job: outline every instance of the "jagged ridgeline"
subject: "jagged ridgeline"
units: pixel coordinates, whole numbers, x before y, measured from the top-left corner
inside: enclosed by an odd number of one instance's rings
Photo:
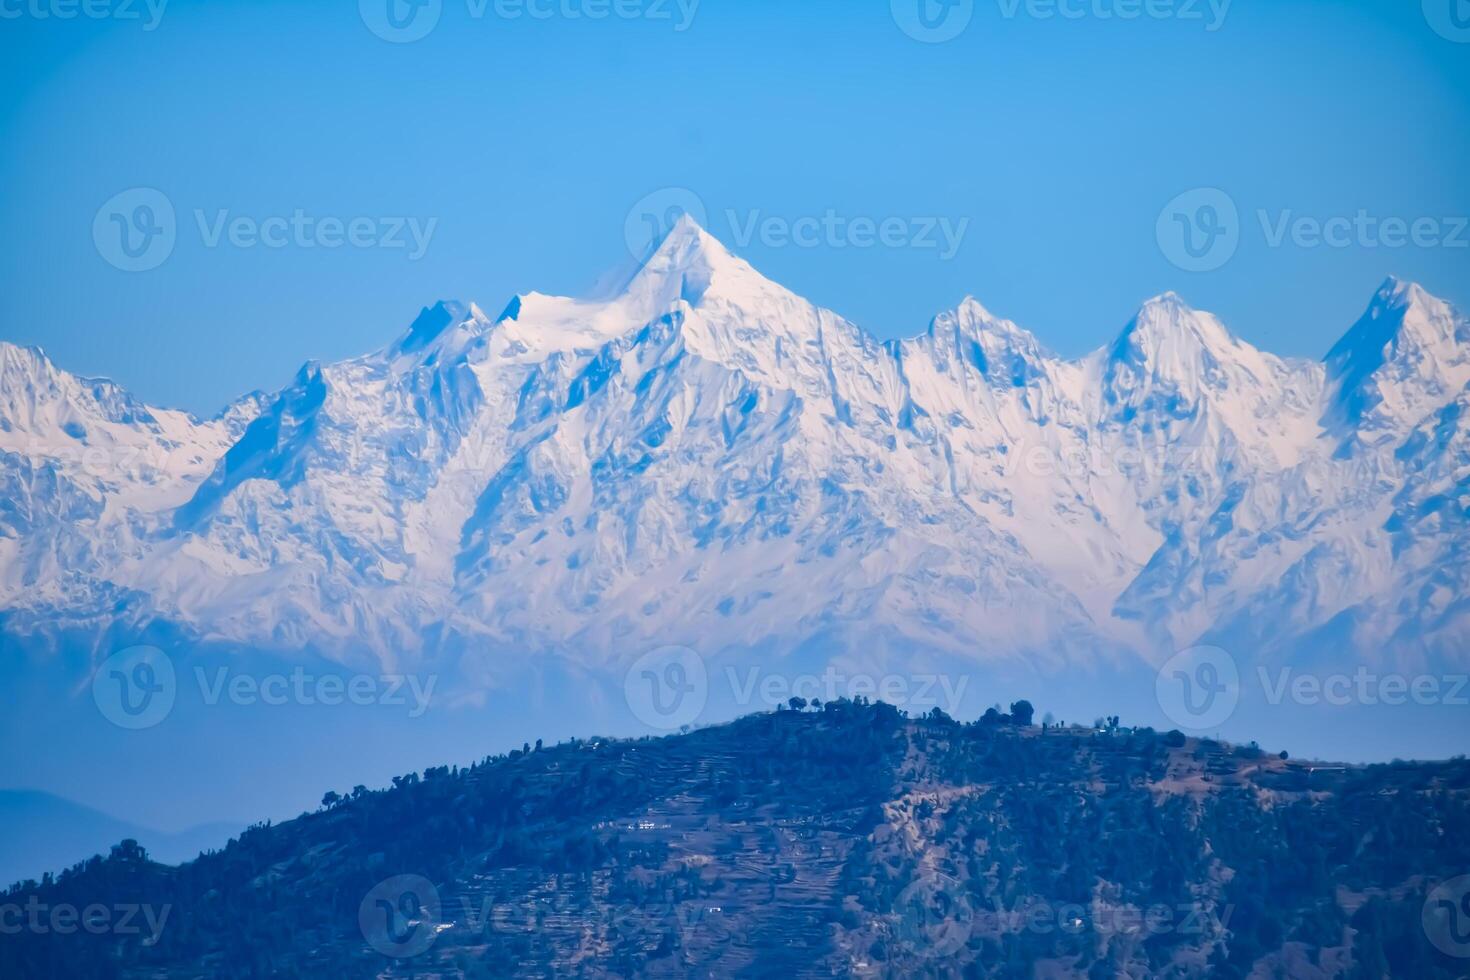
[[[523,293],[496,315],[449,302],[426,309],[399,339],[364,357],[304,367],[277,392],[244,396],[211,420],[145,405],[114,384],[71,376],[36,351],[0,343],[0,501],[0,631],[17,642],[168,635],[295,656],[303,651],[396,662],[467,653],[481,676],[497,667],[493,651],[532,650],[598,664],[639,646],[722,644],[780,654],[815,640],[1011,660],[1097,662],[1100,651],[1169,652],[1200,640],[1280,658],[1293,650],[1344,651],[1396,664],[1460,663],[1470,635],[1470,565],[1461,465],[1470,444],[1470,320],[1413,284],[1389,280],[1323,361],[1282,358],[1254,347],[1170,293],[1149,300],[1109,345],[1078,359],[1058,357],[1022,328],[968,299],[913,338],[887,343],[771,281],[685,219],[612,297],[597,302]]]
[[[23,929],[0,937],[0,976],[29,978],[654,976],[1257,977],[1464,977],[1470,953],[1453,881],[1470,870],[1470,765],[1463,761],[1352,767],[1315,764],[1150,729],[1023,726],[1030,708],[962,725],[939,713],[915,720],[887,705],[843,700],[659,739],[578,741],[397,779],[392,789],[328,794],[322,810],[279,825],[254,827],[222,850],[175,869],[152,863],[132,845],[4,897],[10,918],[57,908],[134,909],[136,931]]]

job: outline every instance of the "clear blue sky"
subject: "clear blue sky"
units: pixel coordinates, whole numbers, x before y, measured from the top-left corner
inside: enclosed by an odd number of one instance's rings
[[[710,230],[730,242],[727,215],[969,220],[959,252],[946,261],[935,249],[799,247],[758,240],[738,250],[769,275],[885,337],[914,333],[969,292],[1069,355],[1108,341],[1142,299],[1169,288],[1220,314],[1247,339],[1281,353],[1319,357],[1358,314],[1381,278],[1393,272],[1470,307],[1470,247],[1272,247],[1256,216],[1447,218],[1470,216],[1470,47],[1435,32],[1417,0],[1236,0],[1213,32],[1203,20],[1101,18],[1118,0],[1068,0],[1084,18],[1005,16],[1011,0],[976,0],[968,28],[947,43],[918,42],[899,28],[887,0],[701,0],[686,31],[674,0],[632,19],[504,18],[467,0],[444,0],[436,27],[416,43],[388,43],[367,28],[358,3],[174,0],[151,31],[143,0],[132,0],[141,20],[50,17],[68,0],[0,0],[0,267],[0,339],[43,345],[64,368],[114,377],[150,401],[210,412],[246,389],[279,387],[305,358],[337,359],[381,346],[437,297],[473,300],[494,311],[515,291],[581,292],[624,257],[624,220],[638,199],[662,186],[690,187],[706,205]],[[425,255],[414,262],[403,249],[206,246],[193,211],[209,216],[438,219]],[[1168,262],[1155,237],[1159,212],[1173,196],[1198,186],[1224,189],[1242,216],[1238,253],[1215,271],[1187,272]],[[177,245],[160,267],[130,274],[108,265],[93,242],[93,218],[112,195],[139,186],[159,189],[177,211]],[[538,0],[581,12],[598,0]]]

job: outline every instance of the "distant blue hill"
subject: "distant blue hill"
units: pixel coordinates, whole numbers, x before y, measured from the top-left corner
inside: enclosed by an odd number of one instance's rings
[[[233,824],[219,823],[202,825],[175,834],[134,825],[97,810],[45,792],[22,790],[0,790],[0,879],[1,887],[29,878],[39,879],[46,871],[57,872],[95,854],[107,854],[112,846],[125,839],[136,839],[154,859],[170,865],[197,857],[204,849],[221,847],[242,828]]]

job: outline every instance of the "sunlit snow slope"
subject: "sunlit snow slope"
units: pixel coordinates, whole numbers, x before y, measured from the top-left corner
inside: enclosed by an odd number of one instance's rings
[[[1203,638],[1266,651],[1319,646],[1401,661],[1461,659],[1470,630],[1470,390],[1470,321],[1415,285],[1389,280],[1323,363],[1286,360],[1253,348],[1171,293],[1149,300],[1111,345],[1077,361],[1054,357],[1028,332],[968,299],[914,339],[886,344],[764,278],[685,218],[610,302],[518,295],[498,318],[451,302],[425,309],[401,338],[378,352],[337,364],[306,364],[282,391],[248,396],[209,421],[141,404],[111,383],[69,376],[37,351],[0,343],[0,619],[10,637],[139,635],[158,624],[197,640],[397,662],[436,653],[493,660],[523,652],[551,653],[594,664],[664,643],[785,650],[813,642],[1062,663],[1081,657],[1163,654]]]

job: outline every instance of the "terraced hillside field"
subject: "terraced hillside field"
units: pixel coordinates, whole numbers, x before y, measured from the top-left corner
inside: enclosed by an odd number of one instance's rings
[[[1458,977],[1470,972],[1455,880],[1470,870],[1470,763],[1459,761],[1362,767],[1320,765],[1143,728],[1036,728],[1002,713],[965,725],[938,714],[915,720],[886,705],[837,701],[815,710],[772,712],[666,739],[578,741],[399,778],[392,789],[330,795],[323,809],[281,825],[253,827],[223,850],[177,868],[155,864],[130,843],[46,882],[26,882],[0,899],[22,928],[0,935],[0,976],[30,978],[650,976],[1263,977]],[[107,928],[54,929],[53,911],[109,916]]]

